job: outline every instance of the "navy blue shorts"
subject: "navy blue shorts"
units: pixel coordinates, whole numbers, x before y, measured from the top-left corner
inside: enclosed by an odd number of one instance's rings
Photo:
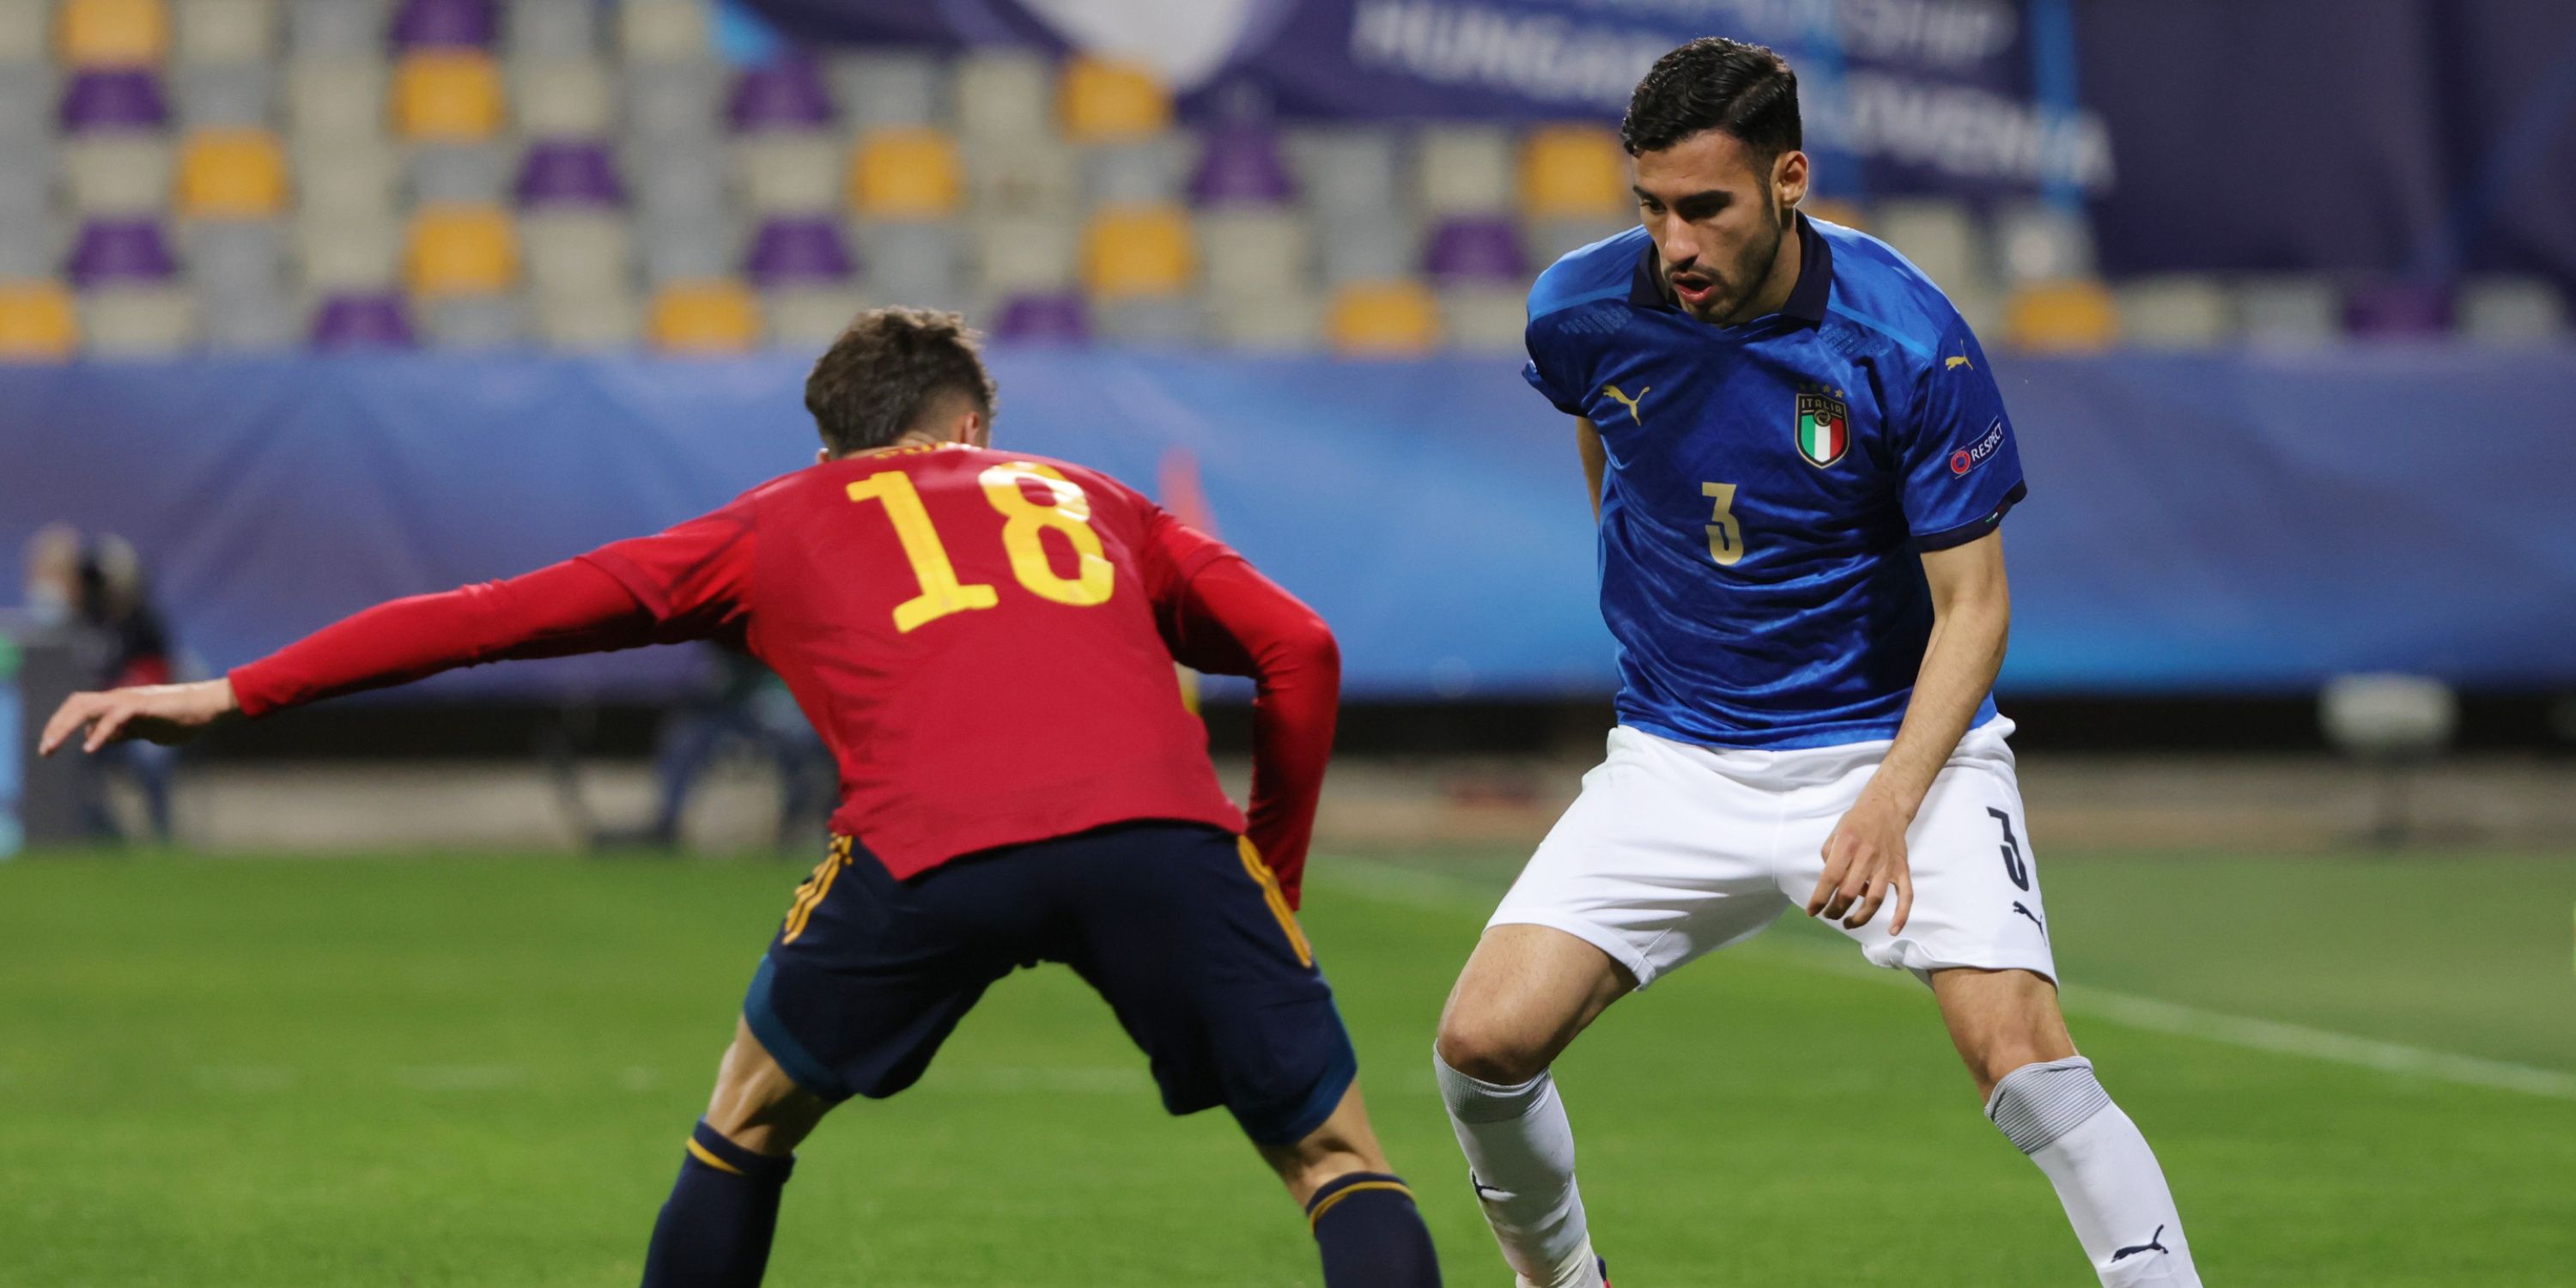
[[[891,1096],[918,1081],[941,1044],[990,984],[1017,968],[1049,961],[1067,964],[1102,995],[1149,1061],[1167,1110],[1182,1115],[1223,1104],[1258,1144],[1301,1140],[1328,1117],[1356,1076],[1356,1059],[1328,986],[1269,872],[1240,837],[1197,823],[1139,822],[962,857],[900,883],[863,847],[844,837],[801,887],[744,1000],[745,1022],[782,1069],[802,1087],[830,1101]]]

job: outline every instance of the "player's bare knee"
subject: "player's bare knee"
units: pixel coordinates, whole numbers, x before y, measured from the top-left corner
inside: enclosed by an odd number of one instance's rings
[[[1545,1071],[1557,1053],[1554,1043],[1526,1034],[1513,1032],[1511,1027],[1479,1014],[1465,1013],[1454,1009],[1444,1017],[1435,1042],[1436,1054],[1448,1067],[1479,1081],[1501,1085],[1514,1085],[1528,1081]]]
[[[731,1141],[758,1154],[783,1155],[791,1152],[812,1129],[830,1106],[794,1083],[743,1025],[723,1057],[705,1118],[708,1125]]]

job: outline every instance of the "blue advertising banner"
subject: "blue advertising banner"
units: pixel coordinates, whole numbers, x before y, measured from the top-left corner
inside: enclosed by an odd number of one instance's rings
[[[2220,354],[1997,360],[2033,491],[2004,527],[2017,608],[2008,692],[2303,691],[2340,672],[2399,669],[2492,689],[2576,684],[2576,438],[2552,409],[2576,405],[2576,355],[2393,345],[2300,355]],[[714,508],[745,487],[810,462],[816,439],[800,404],[802,354],[725,361],[417,354],[0,369],[0,548],[15,549],[48,520],[127,535],[142,553],[181,643],[213,668],[239,663],[374,601],[513,573]],[[1094,464],[1156,493],[1197,484],[1222,535],[1324,614],[1339,633],[1353,695],[1405,697],[1606,692],[1616,673],[1597,607],[1593,540],[1569,426],[1501,360],[1459,357],[1403,362],[1007,349],[996,355],[1000,444]],[[688,651],[483,668],[437,682],[448,692],[478,688],[671,692],[699,674]],[[0,604],[17,598],[15,560],[0,565]]]

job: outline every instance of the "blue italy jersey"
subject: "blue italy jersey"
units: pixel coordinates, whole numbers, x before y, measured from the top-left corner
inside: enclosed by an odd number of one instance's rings
[[[1529,299],[1527,378],[1559,408],[1597,425],[1607,456],[1598,535],[1602,613],[1620,648],[1620,721],[1675,740],[1722,747],[1797,749],[1894,737],[1927,646],[1933,610],[1917,552],[1961,544],[1989,533],[2026,491],[2012,431],[1982,350],[1940,290],[1887,245],[1862,233],[1798,217],[1802,272],[1784,309],[1735,327],[1704,324],[1664,300],[1653,247],[1642,226],[1571,253],[1538,277]],[[1975,721],[1993,718],[1990,696]]]

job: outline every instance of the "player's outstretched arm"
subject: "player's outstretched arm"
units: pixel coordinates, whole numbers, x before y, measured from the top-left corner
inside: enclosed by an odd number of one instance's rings
[[[219,679],[192,684],[147,686],[72,695],[49,722],[39,750],[49,755],[83,729],[85,752],[130,739],[175,743],[232,714],[252,716],[337,695],[406,683],[457,667],[501,660],[557,656],[638,646],[662,638],[652,617],[616,577],[578,559],[506,580],[388,602],[355,614]]]
[[[1201,671],[1252,676],[1256,680],[1254,769],[1247,835],[1277,877],[1293,909],[1300,902],[1302,875],[1338,716],[1340,657],[1332,632],[1314,611],[1229,551],[1205,562],[1181,584],[1165,607],[1166,639],[1178,661]]]
[[[1824,874],[1807,905],[1808,914],[1841,919],[1850,928],[1867,924],[1891,893],[1896,898],[1889,929],[1900,933],[1911,911],[1912,887],[1905,852],[1904,835],[1938,773],[1960,741],[1999,671],[2009,634],[2010,600],[1998,529],[1958,546],[1924,552],[1921,557],[1934,606],[1934,627],[1898,735],[1871,782],[1826,841]]]

